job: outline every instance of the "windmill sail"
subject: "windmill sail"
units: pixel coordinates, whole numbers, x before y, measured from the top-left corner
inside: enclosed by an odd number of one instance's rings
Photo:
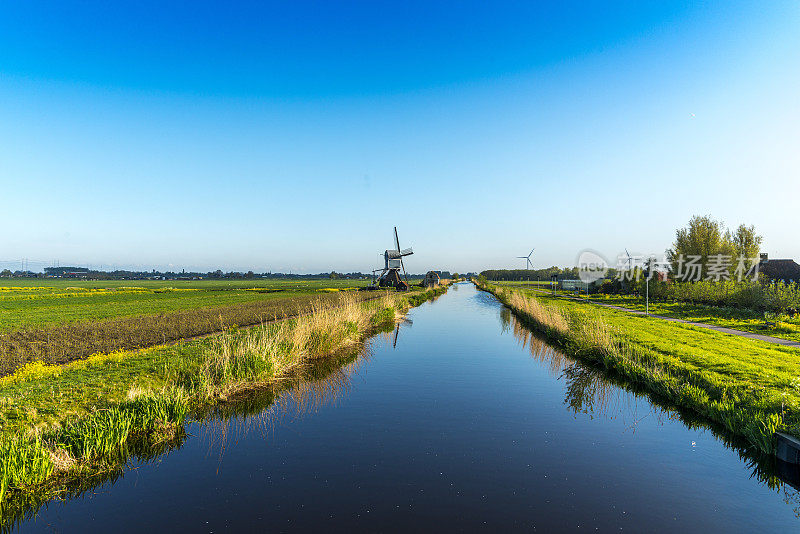
[[[389,259],[396,259],[413,254],[412,248],[408,248],[402,250],[396,249],[398,250],[387,250],[386,253]]]
[[[394,234],[395,250],[399,251],[401,250],[400,247],[399,243],[398,234],[396,226],[394,228]]]

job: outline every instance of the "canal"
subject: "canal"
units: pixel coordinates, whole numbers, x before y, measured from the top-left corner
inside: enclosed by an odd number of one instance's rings
[[[354,530],[359,531],[533,529],[540,531],[729,532],[797,528],[800,497],[789,484],[768,483],[764,468],[712,430],[615,382],[555,351],[525,330],[492,296],[461,283],[436,300],[413,310],[394,333],[374,337],[362,354],[341,361],[278,396],[257,396],[226,412],[188,424],[188,437],[179,448],[152,461],[135,464],[123,476],[70,499],[49,503],[19,527],[20,532],[155,531],[185,532]]]

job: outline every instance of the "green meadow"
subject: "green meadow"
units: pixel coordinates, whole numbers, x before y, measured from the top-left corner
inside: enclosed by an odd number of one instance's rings
[[[0,279],[0,331],[84,321],[93,321],[113,318],[162,313],[260,301],[312,296],[334,290],[363,287],[369,283],[365,280],[331,280],[327,279],[295,280],[202,280],[195,281],[107,280],[23,279]]]

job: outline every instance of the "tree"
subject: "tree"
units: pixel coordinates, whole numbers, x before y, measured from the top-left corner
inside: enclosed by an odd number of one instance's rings
[[[762,241],[762,237],[756,234],[754,226],[746,226],[742,223],[732,235],[732,242],[736,250],[737,257],[740,256],[754,261],[758,261],[760,250],[760,245]]]
[[[329,279],[333,280],[336,279],[340,278],[340,275],[334,271],[332,271],[329,275]]]
[[[5,277],[10,277],[14,274],[8,269],[4,269],[1,273],[0,271],[0,276]]]
[[[709,275],[709,268],[712,263],[719,263],[720,255],[728,262],[722,266],[730,273],[735,269],[740,255],[750,258],[757,257],[762,238],[756,234],[753,226],[740,225],[734,234],[727,230],[723,223],[715,220],[708,216],[695,216],[690,219],[688,227],[676,230],[676,240],[671,249],[667,251],[667,256],[672,266],[673,274],[680,280],[683,274],[688,274],[690,280],[702,279]],[[687,263],[697,257],[698,271],[690,273]]]

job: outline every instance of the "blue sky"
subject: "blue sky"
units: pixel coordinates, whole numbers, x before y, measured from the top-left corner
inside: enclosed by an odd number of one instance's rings
[[[464,271],[525,265],[513,258],[535,247],[535,266],[572,265],[580,249],[590,247],[614,258],[618,252],[662,253],[693,214],[710,214],[730,225],[755,224],[771,256],[800,258],[798,199],[800,187],[800,6],[795,2],[636,2],[607,4],[598,2],[508,3],[189,3],[179,6],[140,2],[125,8],[105,3],[19,3],[0,7],[0,247],[0,263],[30,257],[32,268],[51,263],[177,269],[243,269],[302,272],[367,270],[377,264],[377,253],[391,245],[391,226],[398,225],[402,245],[416,248],[407,266],[417,273],[434,267]]]

